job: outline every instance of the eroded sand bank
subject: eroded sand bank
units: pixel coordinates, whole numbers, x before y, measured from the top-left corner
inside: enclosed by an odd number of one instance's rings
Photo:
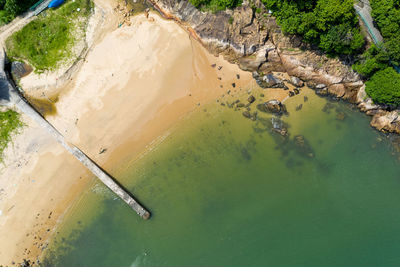
[[[66,87],[59,90],[62,92],[56,105],[58,114],[47,118],[69,141],[79,147],[106,170],[110,170],[122,160],[134,157],[146,149],[147,145],[162,135],[184,115],[210,101],[214,100],[229,89],[234,90],[231,83],[235,83],[235,90],[255,85],[250,73],[241,71],[238,67],[211,55],[198,43],[190,39],[190,35],[174,22],[161,19],[158,15],[152,13],[149,20],[143,15],[132,17],[132,26],[120,27],[107,25],[107,30],[88,54],[84,63]],[[56,230],[56,225],[77,197],[88,188],[95,178],[44,131],[24,116],[26,126],[14,141],[14,145],[7,148],[5,163],[0,176],[0,264],[9,264],[13,261],[17,262],[24,258],[35,259],[46,245],[47,240]],[[106,149],[105,153],[99,153],[102,149]]]

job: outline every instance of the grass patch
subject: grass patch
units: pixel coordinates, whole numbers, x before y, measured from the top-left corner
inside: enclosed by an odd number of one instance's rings
[[[35,72],[39,73],[48,70],[55,70],[67,59],[73,58],[73,47],[75,43],[85,37],[85,30],[90,12],[91,14],[92,4],[90,0],[70,0],[57,9],[48,10],[40,15],[37,19],[28,24],[24,28],[10,36],[6,41],[6,45],[8,54],[11,59],[22,59],[27,61],[35,68]]]
[[[3,153],[8,144],[11,140],[12,136],[13,133],[17,132],[18,128],[22,127],[24,125],[23,124],[20,119],[20,115],[17,112],[10,110],[4,112],[0,112],[0,161],[4,160],[3,159]]]
[[[233,8],[241,5],[242,4],[242,0],[189,0],[190,3],[196,7],[204,11],[208,11],[215,12],[229,8]]]

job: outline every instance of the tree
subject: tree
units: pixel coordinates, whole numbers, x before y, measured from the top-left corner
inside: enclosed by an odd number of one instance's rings
[[[353,4],[353,0],[301,0],[297,1],[289,0],[262,0],[266,7],[272,11],[283,31],[290,34],[302,35],[305,41],[316,45],[326,52],[332,55],[349,54],[353,54],[359,51],[364,45],[364,40],[359,30],[357,17],[354,12]]]
[[[4,10],[9,14],[14,17],[18,14],[20,10],[18,4],[17,5],[17,0],[6,0],[6,2],[4,6]]]
[[[379,46],[372,45],[367,51],[363,53],[360,59],[357,63],[353,65],[353,69],[365,77],[368,78],[378,71],[387,68],[390,64],[390,58],[388,53],[383,44],[379,44]]]
[[[366,91],[368,95],[372,98],[375,103],[383,104],[387,104],[396,106],[400,106],[400,75],[391,67],[387,67],[386,69],[378,71],[372,76],[370,80],[366,82]]]

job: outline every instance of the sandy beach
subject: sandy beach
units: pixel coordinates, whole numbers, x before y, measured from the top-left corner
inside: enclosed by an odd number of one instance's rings
[[[235,83],[235,90],[255,85],[250,73],[241,71],[238,67],[210,54],[196,41],[191,40],[190,34],[174,22],[165,20],[151,12],[148,19],[142,14],[131,18],[132,25],[118,28],[118,16],[113,14],[113,9],[116,4],[106,1],[95,1],[105,18],[98,27],[105,26],[96,34],[96,40],[79,69],[63,87],[47,88],[61,93],[56,104],[57,114],[46,117],[66,138],[70,142],[77,146],[107,171],[121,161],[139,155],[154,140],[161,136],[186,114],[217,98],[228,90],[234,90],[231,83]],[[96,179],[74,158],[70,155],[47,133],[23,115],[25,126],[6,150],[0,177],[0,234],[2,238],[0,242],[0,263],[6,265],[26,259],[36,260],[47,244],[48,240],[56,230],[56,226],[62,219],[63,215],[84,190]],[[26,90],[28,95],[37,96],[39,92]],[[52,80],[55,75],[49,74]]]

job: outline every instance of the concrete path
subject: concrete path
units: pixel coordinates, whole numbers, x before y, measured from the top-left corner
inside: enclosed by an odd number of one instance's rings
[[[383,38],[379,30],[375,27],[373,23],[373,19],[371,15],[372,10],[370,5],[369,0],[359,0],[358,3],[354,5],[356,12],[361,19],[364,24],[367,28],[368,32],[372,39],[375,44],[381,43],[383,42]]]
[[[42,127],[48,131],[64,148],[76,158],[107,186],[111,190],[133,209],[138,215],[144,219],[148,219],[150,217],[150,213],[142,206],[127,192],[93,161],[78,148],[67,142],[62,134],[55,128],[32,107],[13,86],[8,79],[7,73],[5,71],[5,52],[0,45],[0,96],[2,97],[0,100],[0,104],[10,107],[15,107],[18,111],[27,115]]]

